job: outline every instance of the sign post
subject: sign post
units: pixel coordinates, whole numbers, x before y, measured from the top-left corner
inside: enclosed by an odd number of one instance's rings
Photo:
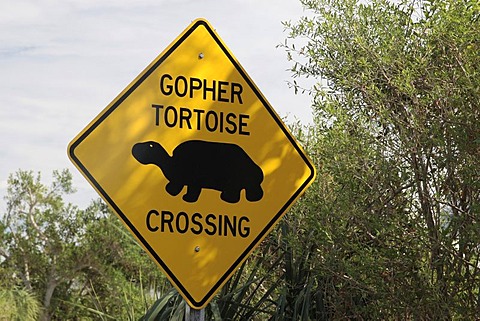
[[[191,309],[189,305],[187,303],[186,307],[185,316],[185,321],[204,321],[205,319],[205,309],[195,310],[196,309]]]
[[[223,285],[264,238],[312,182],[315,176],[314,167],[298,143],[240,64],[207,21],[199,18],[193,22],[93,120],[69,143],[68,154],[73,163],[115,212],[192,308],[203,309]]]

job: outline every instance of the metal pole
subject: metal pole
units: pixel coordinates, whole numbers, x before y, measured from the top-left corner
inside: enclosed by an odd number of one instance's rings
[[[205,309],[197,310],[189,308],[191,307],[187,304],[186,303],[185,317],[185,321],[205,321]]]

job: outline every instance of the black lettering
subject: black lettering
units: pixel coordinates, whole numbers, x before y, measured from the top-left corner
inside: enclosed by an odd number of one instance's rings
[[[243,89],[242,85],[238,83],[232,83],[231,86],[231,95],[230,102],[233,103],[235,102],[235,97],[236,95],[240,104],[244,104],[243,103],[241,96]]]
[[[205,221],[206,225],[207,225],[213,229],[211,230],[206,228],[205,231],[206,234],[211,235],[215,235],[217,231],[217,226],[214,224],[216,223],[211,221],[216,219],[216,216],[213,214],[208,214],[206,217]]]
[[[163,94],[167,96],[171,95],[172,93],[173,88],[171,84],[166,84],[165,86],[164,82],[165,78],[172,80],[173,79],[171,75],[167,74],[164,74],[160,79],[160,89]]]
[[[177,111],[174,106],[169,106],[165,108],[164,116],[164,120],[165,124],[169,127],[174,127],[176,124],[178,120],[178,115]],[[169,120],[169,114],[173,115],[173,120],[171,123]],[[169,112],[172,111],[172,113]]]
[[[228,113],[226,117],[226,121],[228,125],[224,128],[228,132],[226,133],[232,134],[236,133],[237,129],[237,125],[235,121],[234,120],[238,117],[233,113]],[[232,126],[232,127],[227,126],[230,125]],[[232,119],[233,117],[233,121]]]
[[[186,95],[187,91],[187,81],[185,77],[183,76],[178,76],[175,80],[175,92],[178,97],[183,97]],[[183,82],[183,91],[180,91],[180,82]]]
[[[196,113],[197,121],[197,125],[196,130],[201,130],[201,114],[205,113],[205,111],[203,110],[197,109],[192,110]]]
[[[225,236],[228,236],[228,233],[229,229],[231,233],[235,238],[236,234],[236,216],[233,217],[233,222],[231,221],[230,220],[229,216],[225,216],[224,221],[224,230]]]
[[[222,225],[223,217],[224,216],[220,215],[218,217],[218,235],[222,236],[222,228],[223,226]]]
[[[249,115],[244,114],[240,114],[239,117],[239,134],[242,135],[249,135],[251,134],[247,131],[244,131],[243,128],[247,126],[246,120],[244,123],[244,119],[249,119]]]
[[[211,132],[213,132],[217,129],[218,125],[218,117],[215,111],[211,110],[207,112],[205,118],[205,125],[207,130]],[[214,119],[213,126],[210,126],[210,119],[212,119],[211,115],[213,115],[213,121]]]
[[[159,215],[158,211],[154,210],[150,210],[147,214],[146,219],[146,224],[149,231],[154,232],[158,230],[160,228],[157,225],[153,227],[150,223],[151,223],[151,215],[159,216]]]
[[[190,229],[192,233],[196,234],[197,235],[201,234],[203,230],[203,225],[196,219],[202,219],[202,215],[199,213],[193,213],[191,220],[193,226],[194,224],[197,228],[196,229],[193,227]]]
[[[175,78],[168,74],[164,74],[160,77],[159,84],[160,90],[163,95],[168,96],[174,93],[179,97],[184,97],[188,94],[190,98],[194,98],[197,90],[198,91],[202,90],[204,100],[208,100],[243,104],[242,93],[243,95],[243,88],[241,84],[233,82],[231,83],[227,81],[202,79],[194,77],[186,77],[182,75],[176,76]]]
[[[188,230],[189,224],[189,220],[188,215],[184,212],[179,212],[176,217],[175,223],[177,231],[182,234],[183,234]],[[180,223],[181,218],[184,218],[184,226],[185,227],[181,228],[181,221]]]
[[[222,134],[223,133],[224,119],[224,113],[222,112],[220,112],[220,118],[219,116],[220,121],[219,130]]]
[[[149,231],[154,232],[158,231],[163,232],[177,233],[184,234],[190,232],[196,235],[204,233],[207,235],[229,236],[235,237],[239,236],[245,238],[249,236],[251,229],[248,224],[250,221],[248,217],[244,216],[239,217],[235,216],[209,214],[204,217],[201,213],[195,212],[191,216],[182,210],[178,214],[174,214],[170,211],[166,210],[159,211],[152,209],[146,214],[146,226]]]
[[[183,122],[185,121],[189,129],[192,129],[191,122],[190,124],[190,119],[192,115],[192,111],[190,109],[183,107],[181,107],[180,110],[180,128],[183,128]]]
[[[230,100],[222,95],[227,93],[227,89],[221,87],[229,86],[228,85],[229,83],[225,81],[219,81],[218,84],[218,101],[225,102],[230,102],[228,101]]]
[[[242,216],[241,218],[240,216],[238,223],[238,227],[239,235],[243,238],[245,238],[249,236],[250,231],[250,227],[248,226],[243,226],[243,223],[244,221],[249,222],[249,221],[248,217]]]
[[[156,120],[155,122],[156,126],[159,126],[160,122],[160,109],[161,109],[165,106],[161,105],[152,104],[152,108],[155,108],[156,109],[155,120]]]
[[[200,79],[196,78],[190,78],[189,95],[190,98],[193,98],[194,96],[194,91],[202,88],[202,82]]]
[[[215,101],[216,93],[216,80],[211,81],[213,82],[212,88],[207,86],[207,81],[205,78],[203,81],[203,99],[206,100],[207,100],[207,92],[211,92],[212,94],[212,100]]]
[[[177,107],[170,105],[166,107],[164,105],[156,104],[152,104],[151,106],[155,111],[155,126],[160,126],[164,125],[170,128],[178,127],[179,128],[185,128],[197,130],[202,130],[206,129],[210,132],[214,132],[244,135],[249,136],[248,124],[250,116],[247,114],[237,114],[232,112],[226,113],[222,111],[211,110],[193,109],[193,110],[187,107]]]
[[[165,224],[167,224],[169,228],[170,233],[173,233],[173,229],[172,224],[174,217],[173,213],[169,211],[165,211],[165,210],[161,212],[162,216],[161,217],[161,232],[164,232],[165,230]],[[168,219],[167,217],[168,215]]]

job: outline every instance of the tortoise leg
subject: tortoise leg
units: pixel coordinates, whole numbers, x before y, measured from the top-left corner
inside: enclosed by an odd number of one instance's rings
[[[226,202],[231,203],[237,203],[240,199],[240,190],[223,190],[221,194],[221,199]]]
[[[166,190],[170,195],[175,196],[179,194],[183,188],[183,185],[172,183],[174,182],[169,182],[166,186]]]
[[[248,201],[252,202],[259,201],[263,196],[263,191],[261,187],[260,186],[256,186],[254,187],[250,187],[246,189],[246,197]]]
[[[183,199],[184,201],[192,203],[197,201],[201,192],[201,187],[188,185],[190,186],[187,186],[187,192],[183,197]]]

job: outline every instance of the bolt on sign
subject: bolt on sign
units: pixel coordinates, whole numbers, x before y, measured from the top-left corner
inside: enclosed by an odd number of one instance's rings
[[[68,148],[70,159],[129,229],[193,309],[203,308],[312,182],[315,175],[314,167],[299,145],[240,64],[206,20],[197,19],[72,140]]]

